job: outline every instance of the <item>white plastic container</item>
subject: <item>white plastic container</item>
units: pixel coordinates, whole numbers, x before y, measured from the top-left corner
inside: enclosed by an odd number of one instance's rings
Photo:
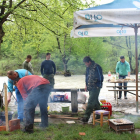
[[[140,71],[138,74],[138,80],[140,80]]]

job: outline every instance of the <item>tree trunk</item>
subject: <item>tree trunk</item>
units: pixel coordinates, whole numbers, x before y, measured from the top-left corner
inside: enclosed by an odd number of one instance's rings
[[[64,63],[64,72],[68,71],[67,70],[67,63]]]
[[[130,51],[128,51],[129,61],[131,72],[133,72],[132,63],[132,52]]]
[[[131,44],[130,38],[129,36],[129,41],[126,35],[125,40],[126,38],[126,45],[128,49],[128,54],[130,67],[131,72],[133,72],[132,63],[132,57]]]
[[[1,43],[4,41],[2,40],[5,33],[4,33],[1,22],[0,25],[0,60],[2,56],[1,49]]]
[[[64,55],[62,59],[63,60],[64,68],[64,72],[68,71],[67,70],[67,64],[69,60],[66,60],[66,56]]]

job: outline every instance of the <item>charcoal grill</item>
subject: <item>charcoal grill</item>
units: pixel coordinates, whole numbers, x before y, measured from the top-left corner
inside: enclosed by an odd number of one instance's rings
[[[129,131],[133,132],[134,130],[134,123],[126,119],[109,119],[109,124],[110,128],[114,129],[116,132],[120,132]]]

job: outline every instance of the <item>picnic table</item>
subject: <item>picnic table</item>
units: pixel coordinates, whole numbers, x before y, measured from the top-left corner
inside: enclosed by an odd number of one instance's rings
[[[76,89],[52,89],[52,92],[71,92],[71,102],[67,101],[60,102],[63,103],[71,103],[71,108],[73,113],[77,112],[78,110],[78,104],[77,97],[77,93],[79,90],[85,92],[85,89],[84,88],[78,89],[74,88]],[[51,103],[52,103],[52,102],[51,101]]]
[[[109,81],[109,83],[114,83],[114,86],[105,86],[109,88],[114,88],[110,90],[107,91],[114,91],[114,97],[116,101],[116,94],[117,96],[117,105],[118,103],[118,92],[121,91],[126,91],[131,94],[136,95],[135,93],[131,92],[132,91],[136,91],[136,86],[118,86],[115,84],[120,83],[129,82],[134,83],[134,81],[127,80],[121,79],[117,80]],[[133,89],[118,89],[116,88],[120,88],[120,87],[135,88]],[[140,91],[139,89],[138,91]],[[140,97],[140,96],[139,95],[139,97]]]

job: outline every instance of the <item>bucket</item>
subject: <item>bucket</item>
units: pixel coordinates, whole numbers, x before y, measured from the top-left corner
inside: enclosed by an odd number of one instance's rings
[[[106,100],[104,99],[100,99],[101,104],[102,103],[106,103]]]
[[[62,107],[62,112],[64,113],[68,113],[69,111],[69,106],[67,107]]]
[[[5,112],[0,112],[0,119],[3,121],[5,121]],[[8,112],[8,120],[11,120],[12,118],[13,112],[9,111]]]

